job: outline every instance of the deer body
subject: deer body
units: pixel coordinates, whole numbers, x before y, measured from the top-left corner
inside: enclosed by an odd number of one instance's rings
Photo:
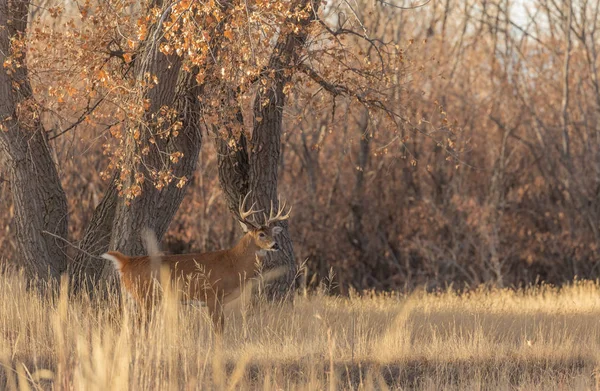
[[[247,195],[240,207],[240,221],[246,233],[233,248],[205,253],[196,253],[175,255],[143,256],[130,257],[115,251],[111,251],[101,256],[106,259],[112,261],[119,274],[123,287],[138,305],[149,310],[157,298],[153,285],[157,279],[158,265],[153,265],[153,257],[159,262],[161,268],[166,267],[170,275],[171,284],[175,286],[182,301],[195,300],[205,302],[207,306],[217,332],[221,332],[224,324],[223,305],[239,297],[247,279],[252,278],[256,272],[256,262],[268,251],[277,251],[279,246],[273,237],[283,229],[277,226],[269,227],[274,222],[287,219],[289,214],[282,216],[282,207],[274,217],[272,210],[269,219],[265,218],[265,225],[259,225],[246,219],[257,211],[243,212],[243,206],[246,201]]]

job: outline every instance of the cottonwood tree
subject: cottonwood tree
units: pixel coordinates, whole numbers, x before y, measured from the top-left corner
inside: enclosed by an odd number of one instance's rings
[[[0,52],[3,58],[3,65],[0,69],[0,162],[7,173],[13,197],[15,212],[16,235],[22,261],[28,276],[57,277],[66,269],[65,244],[54,236],[67,237],[67,203],[52,156],[52,149],[48,142],[40,117],[40,107],[36,104],[29,81],[26,60],[27,49],[24,39],[27,27],[28,3],[24,1],[13,1],[1,0],[0,5]]]
[[[360,10],[345,10],[343,4],[330,4],[326,11],[320,10],[321,2],[308,0],[280,2],[195,1],[191,0],[134,2],[110,0],[93,3],[78,4],[78,19],[69,19],[60,6],[49,9],[50,17],[66,19],[61,28],[37,27],[27,34],[26,2],[4,6],[3,18],[20,21],[18,29],[3,31],[4,75],[2,87],[15,103],[5,110],[4,119],[12,127],[2,134],[3,148],[8,149],[19,139],[24,144],[22,155],[30,157],[30,165],[18,171],[19,155],[7,153],[2,165],[8,167],[19,226],[28,227],[43,246],[34,246],[27,236],[18,237],[26,265],[37,274],[51,264],[54,278],[66,269],[67,206],[54,163],[48,138],[36,113],[36,99],[28,92],[25,56],[28,39],[58,48],[59,57],[48,53],[38,53],[36,66],[50,68],[58,62],[73,71],[56,74],[57,83],[48,87],[48,95],[59,103],[51,114],[76,109],[79,114],[71,124],[52,131],[52,139],[80,129],[82,123],[93,124],[109,135],[104,150],[111,160],[103,175],[110,181],[104,196],[96,208],[77,247],[70,273],[78,287],[84,282],[95,284],[111,275],[98,255],[111,248],[134,256],[145,253],[140,232],[146,227],[152,229],[160,240],[178,208],[197,163],[204,128],[219,151],[219,178],[228,206],[234,213],[246,193],[264,211],[279,207],[277,184],[284,113],[287,97],[314,93],[315,89],[330,97],[334,117],[336,97],[343,96],[365,109],[365,124],[377,113],[378,126],[407,127],[411,123],[387,103],[387,91],[398,87],[398,69],[402,67],[402,51],[397,45],[372,38],[361,23]],[[287,223],[283,222],[282,251],[269,255],[263,267],[267,270],[283,267],[284,275],[267,286],[266,293],[272,297],[283,297],[293,285],[296,265]],[[44,176],[28,186],[19,186],[20,182]],[[32,192],[41,198],[28,198],[28,204],[19,201]],[[43,150],[34,155],[25,148]],[[49,173],[38,171],[39,167],[53,171]],[[47,208],[51,200],[59,206]]]

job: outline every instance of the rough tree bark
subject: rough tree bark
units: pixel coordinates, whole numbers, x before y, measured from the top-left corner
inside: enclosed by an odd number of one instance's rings
[[[142,184],[142,194],[129,202],[124,198],[119,199],[114,221],[110,247],[129,255],[141,255],[146,253],[141,233],[145,227],[153,230],[159,240],[166,230],[183,197],[185,186],[179,190],[173,182],[163,189],[157,189],[149,179]],[[165,139],[156,136],[161,129],[150,128],[140,132],[143,145],[149,145],[149,137],[154,137],[156,141],[144,159],[145,165],[134,163],[135,156],[141,156],[140,145],[134,139],[132,134],[127,135],[130,154],[127,158],[131,167],[137,166],[123,185],[130,186],[134,181],[134,172],[142,172],[146,178],[152,178],[147,167],[154,168],[158,171],[164,164],[164,154],[179,151],[189,158],[177,165],[175,175],[187,173],[189,175],[195,171],[200,141],[200,133],[194,130],[194,123],[192,127],[182,131],[180,136]],[[146,42],[146,46],[136,68],[137,79],[141,84],[147,74],[156,75],[159,79],[158,85],[148,90],[145,97],[150,103],[146,122],[150,123],[152,114],[157,114],[162,106],[173,107],[176,100],[176,88],[179,84],[178,78],[180,74],[181,58],[177,56],[167,56],[159,52],[159,43],[151,39]],[[171,197],[164,197],[169,192]]]
[[[217,150],[219,179],[220,185],[224,193],[230,211],[235,215],[238,213],[239,202],[248,191],[250,169],[247,148],[247,141],[245,135],[241,134],[237,140],[230,129],[227,139],[217,134],[215,141]],[[243,116],[239,109],[236,117],[239,123],[243,124]],[[234,143],[230,144],[232,138]]]
[[[114,273],[99,256],[110,249],[115,249],[129,255],[139,255],[146,252],[141,235],[143,228],[153,229],[158,241],[164,235],[185,194],[189,182],[179,189],[174,182],[159,190],[146,181],[143,186],[142,193],[128,205],[118,195],[116,178],[113,179],[105,196],[96,209],[85,233],[81,246],[82,250],[74,261],[77,267],[73,269],[75,282],[87,275],[87,281],[96,284],[100,281],[110,280]],[[197,70],[188,71],[181,68],[182,59],[175,56],[166,56],[159,51],[158,34],[154,34],[161,26],[159,21],[147,38],[136,67],[136,76],[141,80],[146,72],[159,77],[159,84],[149,91],[144,98],[150,101],[149,116],[164,106],[174,108],[182,125],[178,136],[163,140],[156,138],[156,145],[145,158],[148,165],[156,167],[161,165],[161,155],[157,152],[180,151],[183,156],[174,168],[174,176],[191,178],[195,170],[201,145],[200,113],[201,109],[198,97],[203,95],[204,85],[198,85],[196,80]],[[221,32],[217,27],[216,36],[211,42],[211,51],[216,57],[221,40]],[[223,3],[224,10],[232,4]],[[134,140],[128,140],[135,146]],[[144,137],[150,137],[145,132]]]
[[[249,152],[245,147],[246,141],[243,135],[234,147],[230,147],[218,137],[216,139],[219,156],[219,177],[229,208],[235,212],[241,199],[250,191],[252,202],[256,202],[259,209],[269,210],[272,202],[274,209],[278,207],[277,192],[283,113],[285,102],[284,85],[291,80],[294,67],[298,64],[301,51],[306,41],[308,24],[312,21],[318,10],[319,3],[308,0],[299,0],[294,5],[294,9],[305,9],[312,5],[311,16],[298,22],[289,20],[290,25],[297,23],[297,29],[291,28],[279,37],[263,77],[268,78],[269,87],[264,95],[257,94],[254,106],[254,125]],[[264,292],[269,299],[277,300],[286,298],[295,287],[295,278],[297,270],[291,238],[289,234],[287,221],[278,223],[284,229],[279,237],[281,252],[269,253],[263,263],[264,270],[282,270],[281,276],[265,283]]]
[[[105,260],[98,256],[108,251],[110,242],[113,222],[119,197],[117,188],[116,175],[115,173],[101,201],[96,207],[91,219],[86,228],[82,239],[79,245],[80,250],[76,255],[69,271],[73,289],[76,292],[85,287],[88,292],[92,292],[94,288],[103,275]]]
[[[98,256],[112,248],[130,255],[140,255],[146,253],[141,235],[144,228],[152,229],[159,241],[166,231],[184,196],[189,182],[180,188],[173,182],[159,190],[148,181],[144,182],[142,194],[131,201],[130,206],[118,194],[116,178],[113,179],[103,199],[96,209],[84,235],[81,245],[82,250],[75,259],[74,280],[81,281],[84,275],[86,281],[93,284],[108,279],[112,274],[112,270]],[[191,178],[195,171],[201,144],[201,139],[199,115],[200,111],[198,99],[199,89],[195,80],[195,74],[180,69],[181,62],[180,58],[168,57],[158,52],[158,44],[148,43],[143,62],[137,73],[140,77],[146,72],[161,75],[158,85],[149,91],[146,97],[151,103],[149,113],[156,113],[162,106],[169,106],[177,111],[182,127],[178,136],[167,139],[156,138],[156,146],[145,158],[149,167],[159,167],[162,161],[161,153],[178,151],[183,153],[183,158],[173,167],[175,176]]]
[[[38,277],[43,279],[58,278],[66,267],[65,242],[57,237],[67,238],[67,206],[66,197],[61,185],[46,134],[41,123],[33,97],[28,75],[25,58],[18,58],[21,66],[13,68],[0,66],[0,141],[1,163],[8,174],[15,210],[16,238],[21,255],[20,261],[29,277]],[[0,62],[4,63],[7,57],[11,53],[10,40],[25,36],[29,2],[0,0]]]

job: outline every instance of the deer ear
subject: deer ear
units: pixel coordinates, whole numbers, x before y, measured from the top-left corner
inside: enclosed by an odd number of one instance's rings
[[[240,220],[238,220],[241,226],[244,233],[247,233],[249,230],[249,228],[247,224]]]
[[[272,234],[275,235],[276,235],[282,232],[283,230],[283,228],[279,226],[276,226],[272,228]]]

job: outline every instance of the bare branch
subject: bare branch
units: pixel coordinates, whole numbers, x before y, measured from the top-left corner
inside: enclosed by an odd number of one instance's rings
[[[430,3],[431,0],[427,0],[423,3],[416,5],[407,7],[401,6],[385,1],[381,0],[376,1],[384,5],[403,10],[412,10],[420,8]]]

